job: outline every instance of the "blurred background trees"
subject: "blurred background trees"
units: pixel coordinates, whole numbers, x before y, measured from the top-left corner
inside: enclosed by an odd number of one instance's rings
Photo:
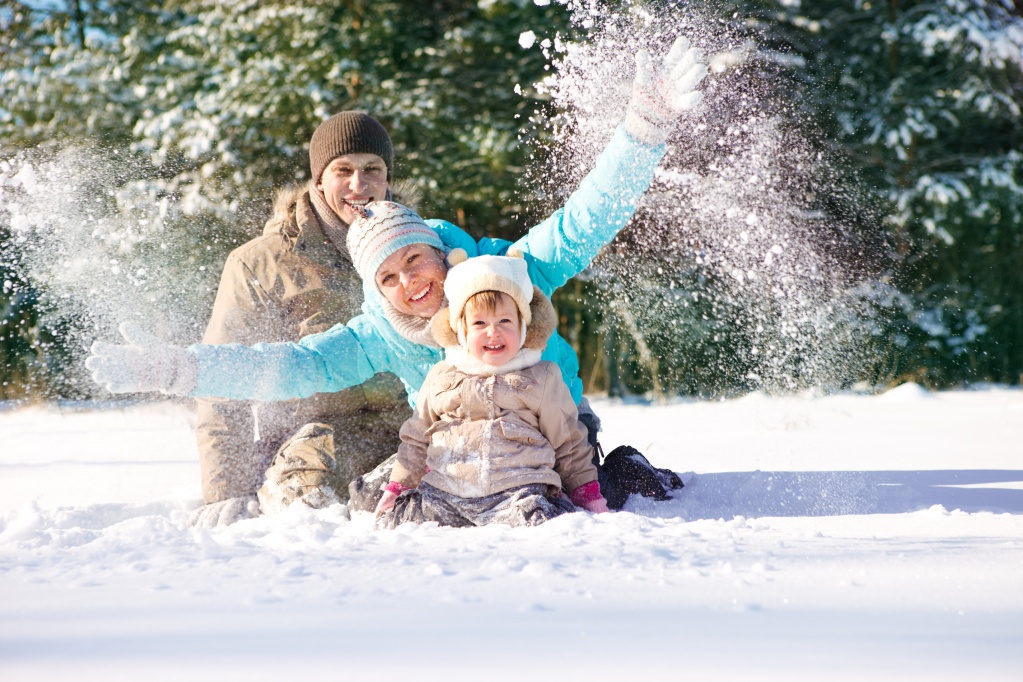
[[[254,1],[0,0],[0,398],[89,396],[88,382],[75,381],[81,343],[102,322],[65,303],[77,296],[115,300],[129,289],[137,294],[110,308],[166,321],[165,335],[185,343],[199,338],[226,252],[261,231],[276,188],[306,181],[308,137],[323,118],[347,108],[367,110],[388,125],[396,146],[397,174],[423,189],[422,214],[454,221],[476,235],[517,236],[549,206],[520,180],[528,168],[543,168],[550,129],[528,123],[556,112],[532,86],[549,73],[549,52],[519,37],[583,39],[586,31],[563,4],[527,0],[290,2]],[[871,200],[858,217],[853,203],[818,208],[845,213],[845,222],[883,231],[891,256],[887,295],[878,298],[873,364],[854,378],[876,384],[913,378],[938,387],[973,381],[1019,382],[1023,367],[1023,94],[1023,18],[1009,0],[868,1],[722,0],[712,10],[751,55],[749,65],[790,95],[802,120],[821,130],[820,143],[843,164],[841,178]],[[557,294],[564,332],[579,348],[589,391],[718,394],[749,388],[742,345],[712,300],[681,337],[650,330],[616,292],[614,277],[598,270]],[[37,168],[73,147],[81,170],[75,178],[50,176],[103,205],[80,239],[64,243],[64,250],[88,255],[98,275],[86,292],[60,281],[59,268],[76,268],[73,257],[36,278],[30,236],[69,229],[40,215],[25,221],[24,164]],[[602,13],[641,6],[666,13],[687,11],[682,3],[604,2]],[[696,285],[696,271],[671,291]],[[55,212],[66,223],[74,208]]]

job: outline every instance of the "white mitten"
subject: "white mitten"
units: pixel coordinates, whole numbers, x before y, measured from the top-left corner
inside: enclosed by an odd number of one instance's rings
[[[166,344],[130,323],[122,323],[118,329],[129,345],[117,345],[101,342],[94,342],[85,364],[90,371],[94,381],[113,393],[159,391],[166,394],[187,395],[195,388],[198,372],[197,359],[183,348]]]
[[[255,495],[230,498],[205,505],[194,512],[189,519],[189,525],[198,528],[208,529],[228,525],[237,521],[257,517],[260,513],[260,507]]]
[[[655,64],[648,52],[641,50],[636,54],[636,74],[625,120],[625,126],[629,133],[638,140],[652,146],[663,143],[673,131],[678,118],[686,111],[696,107],[702,99],[702,94],[695,89],[707,74],[702,51],[690,46],[689,39],[680,35],[675,41],[667,56],[660,65]]]

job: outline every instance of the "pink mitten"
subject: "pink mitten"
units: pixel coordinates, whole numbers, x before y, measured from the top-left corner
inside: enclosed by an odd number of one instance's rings
[[[385,489],[375,509],[375,517],[378,517],[387,511],[393,508],[396,499],[399,496],[390,490]]]
[[[601,493],[598,481],[595,480],[580,486],[573,490],[570,497],[571,501],[577,506],[582,507],[594,513],[602,513],[610,511],[604,498]]]
[[[384,492],[375,509],[375,516],[378,517],[393,507],[396,499],[403,491],[411,489],[406,486],[396,481],[390,481],[384,488]]]

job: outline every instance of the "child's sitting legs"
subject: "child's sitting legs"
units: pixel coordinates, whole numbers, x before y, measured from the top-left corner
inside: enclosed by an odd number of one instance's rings
[[[380,518],[380,527],[393,528],[403,523],[419,523],[434,521],[441,525],[459,527],[475,525],[480,526],[497,523],[513,526],[535,526],[562,514],[576,511],[575,505],[561,497],[548,498],[548,485],[536,484],[521,486],[480,498],[465,498],[450,494],[426,483],[420,483],[417,489],[406,491],[396,500],[392,509]]]

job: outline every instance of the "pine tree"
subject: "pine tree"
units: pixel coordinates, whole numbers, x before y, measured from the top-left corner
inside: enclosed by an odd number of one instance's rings
[[[427,209],[472,226],[510,229],[515,208],[515,171],[525,156],[516,139],[518,129],[515,114],[535,105],[513,92],[519,80],[537,80],[544,66],[542,55],[522,50],[516,41],[531,21],[559,22],[559,12],[515,2],[443,2],[424,6],[414,2],[259,2],[234,0],[213,5],[197,0],[180,0],[168,5],[190,19],[168,34],[159,59],[149,62],[138,82],[139,97],[148,104],[133,131],[137,148],[152,150],[158,161],[174,161],[180,168],[163,186],[202,210],[232,212],[248,201],[266,198],[271,188],[307,179],[307,141],[318,123],[338,110],[363,109],[383,121],[394,137],[398,177],[412,178],[425,192]]]
[[[747,2],[745,12],[759,19],[758,32],[770,47],[801,60],[799,100],[884,203],[887,225],[901,254],[901,266],[893,280],[905,295],[892,297],[888,374],[893,378],[904,373],[941,384],[970,378],[1016,383],[1023,370],[1023,130],[1019,123],[1023,101],[1023,18],[1009,0],[937,0],[920,2],[845,0],[838,2]]]

